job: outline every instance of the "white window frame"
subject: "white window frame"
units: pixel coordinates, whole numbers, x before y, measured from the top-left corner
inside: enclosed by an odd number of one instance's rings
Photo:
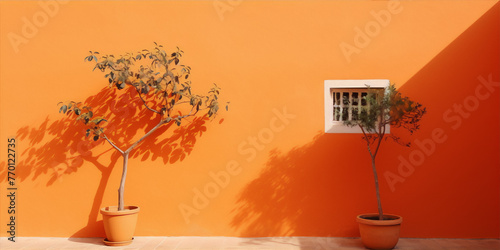
[[[390,81],[386,79],[368,79],[366,80],[325,80],[324,85],[324,97],[325,133],[362,133],[361,129],[358,126],[350,127],[343,124],[343,121],[334,121],[334,104],[333,102],[334,98],[332,93],[338,90],[347,92],[354,91],[352,92],[367,90],[369,86],[372,89],[382,89],[387,90],[390,83]],[[386,125],[386,133],[390,133],[390,125]],[[361,99],[361,95],[357,98]]]

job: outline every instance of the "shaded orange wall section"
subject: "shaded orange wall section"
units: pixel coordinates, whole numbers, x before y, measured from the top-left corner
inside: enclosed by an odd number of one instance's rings
[[[412,137],[401,135],[414,145],[407,149],[391,142],[384,144],[378,160],[384,211],[404,216],[402,237],[498,238],[500,233],[500,119],[500,50],[499,1],[240,1],[158,1],[1,1],[0,6],[0,178],[0,236],[7,236],[8,208],[6,173],[7,138],[17,138],[16,209],[17,236],[104,237],[99,208],[116,204],[121,167],[120,157],[104,142],[92,142],[84,139],[84,131],[71,120],[57,113],[57,102],[69,100],[91,103],[99,112],[109,114],[113,138],[124,147],[147,130],[154,122],[138,104],[130,104],[135,94],[106,89],[107,81],[100,72],[92,72],[92,65],[83,61],[89,50],[105,53],[120,53],[152,47],[154,40],[171,50],[178,46],[185,50],[184,63],[191,66],[194,89],[206,92],[214,82],[221,87],[223,101],[231,101],[229,112],[222,111],[214,121],[208,121],[200,118],[182,127],[170,126],[148,140],[132,155],[125,193],[125,203],[141,206],[136,236],[181,235],[224,236],[314,236],[357,237],[356,214],[376,211],[376,206],[369,157],[359,135],[324,134],[323,81],[330,79],[390,79],[408,96],[429,108],[420,130]]]

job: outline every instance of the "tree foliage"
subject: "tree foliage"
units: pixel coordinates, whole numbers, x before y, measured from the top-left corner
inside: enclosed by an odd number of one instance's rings
[[[402,143],[399,137],[393,134],[386,135],[386,124],[397,128],[401,128],[408,131],[412,134],[420,128],[420,121],[426,112],[426,108],[419,103],[411,100],[407,97],[402,96],[396,88],[394,84],[390,84],[385,90],[385,92],[369,88],[368,94],[362,98],[368,105],[362,107],[357,119],[343,121],[346,126],[359,126],[363,134],[363,138],[367,144],[367,148],[371,158],[372,164],[372,169],[375,182],[379,216],[379,221],[384,219],[379,189],[378,178],[375,161],[379,151],[383,139],[390,138],[401,145],[410,146],[410,143]]]
[[[368,88],[368,94],[362,98],[369,104],[362,107],[357,120],[347,120],[343,123],[348,126],[359,126],[362,130],[364,134],[364,139],[368,139],[372,143],[382,138],[389,138],[400,144],[410,147],[410,143],[405,143],[401,142],[401,138],[392,134],[386,134],[386,124],[396,128],[401,128],[412,134],[420,128],[420,121],[426,112],[426,108],[421,104],[410,99],[402,95],[396,88],[394,84],[390,84],[383,92],[379,90]]]
[[[155,43],[154,48],[150,50],[146,49],[135,53],[128,53],[117,56],[110,54],[102,55],[98,52],[90,51],[90,54],[83,60],[95,63],[94,68],[104,73],[110,87],[120,90],[126,88],[134,88],[140,100],[149,111],[159,116],[161,123],[175,122],[179,127],[185,118],[196,115],[199,111],[204,110],[209,117],[215,117],[219,109],[219,102],[220,88],[215,84],[206,95],[192,94],[192,83],[189,77],[191,73],[191,67],[181,64],[181,59],[184,51],[178,48],[175,52],[169,53],[164,50],[163,46]],[[92,111],[92,107],[84,106],[80,103],[69,101],[59,103],[60,107],[59,112],[70,115],[72,113],[77,116],[76,120],[81,121],[88,126],[87,136],[91,135],[95,141],[104,136],[103,124],[109,120],[101,116],[95,116]]]
[[[144,49],[135,53],[128,53],[117,56],[110,54],[100,55],[102,54],[93,50],[84,60],[95,64],[93,70],[99,70],[104,73],[110,88],[121,90],[132,87],[137,94],[137,102],[141,102],[146,110],[150,112],[152,117],[158,117],[158,124],[147,131],[142,137],[125,148],[119,146],[110,138],[106,135],[104,123],[113,121],[101,116],[96,116],[90,106],[72,101],[60,103],[59,113],[76,116],[76,120],[86,124],[86,136],[92,136],[94,141],[103,138],[123,156],[123,171],[118,196],[118,210],[124,210],[124,189],[129,155],[134,148],[146,138],[163,125],[173,122],[179,127],[186,118],[194,116],[201,112],[210,118],[214,118],[219,110],[219,101],[220,89],[216,84],[204,95],[193,94],[192,83],[189,77],[191,73],[191,67],[181,64],[181,59],[184,52],[178,47],[173,53],[166,52],[162,45],[155,44],[152,50]],[[226,103],[226,110],[229,108]]]

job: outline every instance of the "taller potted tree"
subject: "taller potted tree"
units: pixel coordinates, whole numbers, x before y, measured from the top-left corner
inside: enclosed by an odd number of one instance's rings
[[[353,120],[343,121],[346,126],[358,126],[361,130],[363,134],[362,138],[366,143],[367,149],[371,159],[371,163],[374,179],[378,210],[377,214],[364,214],[357,216],[362,242],[367,248],[374,249],[391,249],[395,247],[399,239],[400,225],[402,221],[402,217],[397,215],[384,214],[383,212],[379,188],[378,176],[376,166],[376,158],[383,141],[389,138],[402,145],[410,147],[410,143],[402,143],[399,137],[392,134],[386,134],[386,125],[406,130],[411,134],[418,130],[420,121],[426,112],[426,108],[419,103],[412,101],[407,97],[403,97],[400,92],[396,89],[394,84],[390,84],[383,92],[372,89],[369,89],[368,93],[364,98],[368,104],[361,109],[357,119]]]
[[[190,78],[191,68],[180,63],[184,52],[178,48],[175,52],[167,53],[162,46],[156,43],[152,50],[145,49],[136,53],[128,53],[117,56],[111,54],[102,56],[99,52],[91,52],[84,60],[96,63],[94,68],[104,72],[110,87],[120,90],[127,88],[133,88],[137,94],[136,101],[142,103],[149,115],[158,119],[157,124],[145,132],[145,134],[130,145],[119,145],[106,135],[104,123],[109,121],[103,116],[94,115],[92,108],[83,104],[70,101],[60,104],[59,112],[73,116],[86,126],[86,135],[92,137],[94,141],[104,139],[123,156],[123,166],[120,185],[118,191],[118,206],[105,207],[101,209],[107,238],[103,242],[108,245],[127,245],[131,243],[139,210],[139,206],[125,206],[124,197],[124,192],[129,156],[134,149],[161,127],[171,123],[180,126],[185,119],[198,115],[214,117],[219,109],[218,97],[221,89],[214,85],[206,95],[197,95],[192,92]]]

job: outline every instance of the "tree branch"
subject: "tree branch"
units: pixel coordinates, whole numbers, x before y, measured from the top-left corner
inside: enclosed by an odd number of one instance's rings
[[[124,152],[122,153],[126,154],[130,153],[132,149],[136,146],[142,141],[150,135],[155,131],[163,124],[169,121],[165,120],[161,120],[156,126],[149,131],[142,137],[132,145]]]
[[[370,140],[369,141],[368,137],[363,127],[363,125],[362,127],[359,123],[358,125],[363,133],[364,137],[363,137],[367,143],[367,145],[368,151],[372,159],[374,158],[372,152],[371,153]]]
[[[104,133],[102,133],[104,138],[108,141],[109,144],[110,142],[111,146],[112,146],[118,151],[122,154],[124,154],[124,151],[123,151],[112,142],[108,138]]]
[[[139,143],[149,136],[160,127],[160,126],[173,120],[173,119],[169,118],[171,119],[166,118],[168,119],[162,120],[153,128],[149,131],[142,137],[132,145],[125,151],[119,151],[123,154],[127,154],[131,152]],[[182,119],[193,115],[195,114],[190,114],[182,116],[178,116],[175,118],[179,118]],[[105,138],[107,139],[106,136]]]
[[[383,131],[379,132],[378,137],[378,141],[374,155],[374,157],[376,157],[380,147],[385,134],[385,126],[384,126],[380,129]]]
[[[385,134],[385,127],[384,122],[383,124],[385,113],[384,115],[384,111],[382,108],[382,121],[379,122],[378,127],[378,142],[375,150],[374,157],[376,157],[378,153],[381,143]]]
[[[146,103],[144,99],[143,99],[141,94],[137,87],[135,87],[135,88],[137,92],[145,107],[149,110],[155,113],[160,114],[160,112],[156,110],[150,108]]]

